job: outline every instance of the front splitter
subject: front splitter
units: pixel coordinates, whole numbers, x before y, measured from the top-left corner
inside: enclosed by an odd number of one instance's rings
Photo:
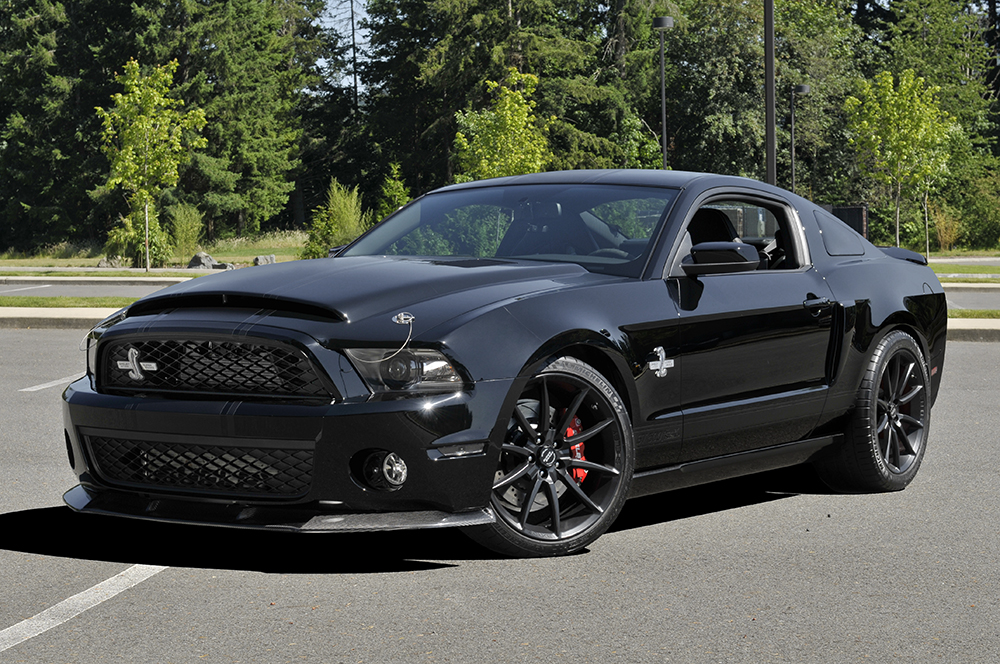
[[[434,510],[397,512],[316,514],[301,510],[254,506],[231,505],[152,498],[116,491],[92,491],[80,484],[63,495],[64,502],[76,512],[131,518],[169,523],[261,530],[277,530],[299,532],[367,532],[462,527],[485,525],[495,522],[495,516],[488,507],[467,512],[453,513]]]

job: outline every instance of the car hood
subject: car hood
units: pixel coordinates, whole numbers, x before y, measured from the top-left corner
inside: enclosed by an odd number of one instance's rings
[[[621,279],[593,274],[576,264],[486,259],[424,259],[376,256],[308,260],[253,267],[194,279],[147,296],[132,306],[129,317],[180,308],[248,308],[296,312],[354,324],[384,314],[393,315],[405,309],[419,308],[425,313],[418,328],[425,330],[450,318],[496,302],[535,293]]]

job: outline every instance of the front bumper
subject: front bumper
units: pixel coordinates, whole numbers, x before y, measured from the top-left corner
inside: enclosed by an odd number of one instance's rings
[[[67,452],[80,484],[65,495],[66,504],[78,511],[155,520],[236,527],[316,531],[380,530],[461,526],[489,523],[494,519],[487,507],[505,424],[497,421],[512,387],[513,380],[479,381],[471,391],[391,401],[344,402],[318,405],[119,396],[97,393],[88,376],[71,384],[62,395]],[[218,463],[186,462],[188,451],[210,448],[219,460],[227,457],[226,450],[300,451],[311,459],[308,481],[284,493],[261,493],[223,481],[202,482]],[[97,439],[121,439],[144,451],[149,443],[168,446],[181,481],[162,486],[139,451],[121,462],[128,476],[111,467],[106,452],[100,458],[95,452]],[[366,486],[357,473],[358,459],[374,449],[397,453],[407,464],[408,478],[398,490],[386,491]]]

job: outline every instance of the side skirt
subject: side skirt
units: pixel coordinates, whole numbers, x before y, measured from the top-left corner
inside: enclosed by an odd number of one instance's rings
[[[634,475],[629,495],[632,498],[763,472],[796,465],[810,461],[822,450],[842,442],[843,434],[808,439],[747,452],[728,455],[641,471],[637,471]]]

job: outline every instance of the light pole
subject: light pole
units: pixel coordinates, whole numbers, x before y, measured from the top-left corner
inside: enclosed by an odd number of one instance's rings
[[[654,17],[653,22],[653,29],[659,32],[660,46],[661,84],[661,125],[663,170],[667,169],[667,147],[666,114],[665,79],[665,63],[664,44],[665,38],[664,33],[666,29],[674,28],[674,21],[672,17],[667,16],[665,17]]]
[[[791,104],[790,127],[790,139],[791,147],[790,152],[791,164],[791,190],[794,194],[796,189],[795,168],[795,94],[808,94],[810,91],[810,86],[805,84],[791,86]]]
[[[775,53],[774,32],[774,0],[764,0],[764,7],[765,77],[765,121],[766,183],[773,185],[777,185],[776,168],[775,75],[774,57]]]

